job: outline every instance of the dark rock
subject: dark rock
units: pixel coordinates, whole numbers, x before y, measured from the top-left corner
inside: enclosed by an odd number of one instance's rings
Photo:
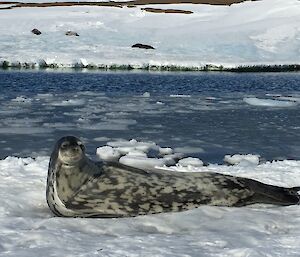
[[[150,45],[142,44],[138,43],[131,46],[133,48],[150,49],[156,49]]]
[[[64,34],[67,36],[79,36],[79,34],[77,32],[73,31],[68,31]]]
[[[31,32],[36,35],[41,35],[42,33],[42,32],[35,28],[31,31]]]

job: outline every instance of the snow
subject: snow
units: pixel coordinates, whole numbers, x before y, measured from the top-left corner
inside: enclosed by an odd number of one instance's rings
[[[300,249],[298,242],[300,238],[299,226],[300,222],[300,206],[283,207],[260,205],[238,208],[232,208],[203,206],[194,210],[178,213],[169,213],[120,219],[73,219],[53,217],[48,208],[45,199],[45,189],[49,156],[40,156],[36,158],[24,158],[10,157],[0,160],[0,227],[1,231],[0,244],[0,256],[7,256],[118,256],[147,256],[172,257],[187,256],[226,256],[230,257],[263,256],[298,256]],[[291,160],[275,161],[257,164],[253,162],[251,166],[245,166],[236,160],[234,166],[210,164],[202,167],[199,160],[188,158],[180,160],[189,166],[182,165],[164,166],[160,170],[204,172],[209,171],[253,178],[263,182],[281,186],[299,186],[300,161]],[[109,142],[111,149],[118,149],[118,147],[131,147],[127,155],[137,156],[136,151],[144,152],[149,159],[156,159],[148,155],[151,149],[158,144],[132,140],[126,141]],[[243,156],[239,155],[239,159],[256,159],[256,156],[247,155]],[[106,156],[113,155],[113,151],[108,150]],[[138,151],[136,146],[143,146]]]
[[[300,18],[300,2],[296,0],[264,0],[262,1],[248,1],[230,6],[218,6],[185,4],[155,5],[138,6],[134,8],[97,7],[93,6],[38,8],[20,8],[5,10],[1,10],[0,21],[0,63],[7,61],[9,65],[16,65],[25,64],[37,67],[54,64],[60,67],[85,67],[89,65],[95,67],[130,65],[134,67],[146,67],[150,65],[165,66],[203,67],[205,64],[222,65],[226,67],[233,67],[237,65],[276,64],[299,64],[300,32],[299,28]],[[178,9],[194,11],[192,14],[180,14],[150,13],[140,9],[145,7]],[[155,46],[155,50],[132,49],[131,45],[136,43],[143,43]],[[66,37],[65,32],[69,30],[75,31],[81,36],[77,37]],[[43,33],[39,36],[33,35],[31,30],[36,27]]]

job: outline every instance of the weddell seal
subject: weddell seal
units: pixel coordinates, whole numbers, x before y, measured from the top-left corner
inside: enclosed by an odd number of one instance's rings
[[[52,212],[57,216],[74,217],[96,217],[101,218],[128,217],[166,212],[177,212],[192,209],[203,205],[226,206],[243,206],[256,203],[283,205],[291,205],[299,203],[298,187],[292,188],[287,188],[269,185],[250,179],[208,172],[188,173],[165,171],[148,171],[127,166],[119,163],[101,162],[94,162],[85,155],[85,148],[80,139],[72,136],[67,136],[58,140],[52,153],[49,165],[46,195],[48,204]]]

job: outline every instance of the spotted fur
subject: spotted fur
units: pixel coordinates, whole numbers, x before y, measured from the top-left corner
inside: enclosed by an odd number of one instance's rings
[[[192,209],[203,205],[228,206],[241,206],[258,203],[285,205],[297,204],[300,200],[296,188],[284,188],[264,184],[255,180],[208,172],[198,173],[184,173],[164,171],[147,171],[123,165],[119,163],[93,162],[85,156],[84,147],[78,138],[69,136],[61,139],[57,142],[50,159],[47,183],[47,202],[52,212],[57,216],[76,217],[126,217],[167,212],[177,212]],[[72,155],[76,156],[73,163]]]

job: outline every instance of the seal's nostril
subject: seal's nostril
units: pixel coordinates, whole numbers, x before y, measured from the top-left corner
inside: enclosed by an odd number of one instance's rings
[[[74,148],[73,146],[71,150],[74,152],[79,152],[79,147],[78,146],[74,146]]]

